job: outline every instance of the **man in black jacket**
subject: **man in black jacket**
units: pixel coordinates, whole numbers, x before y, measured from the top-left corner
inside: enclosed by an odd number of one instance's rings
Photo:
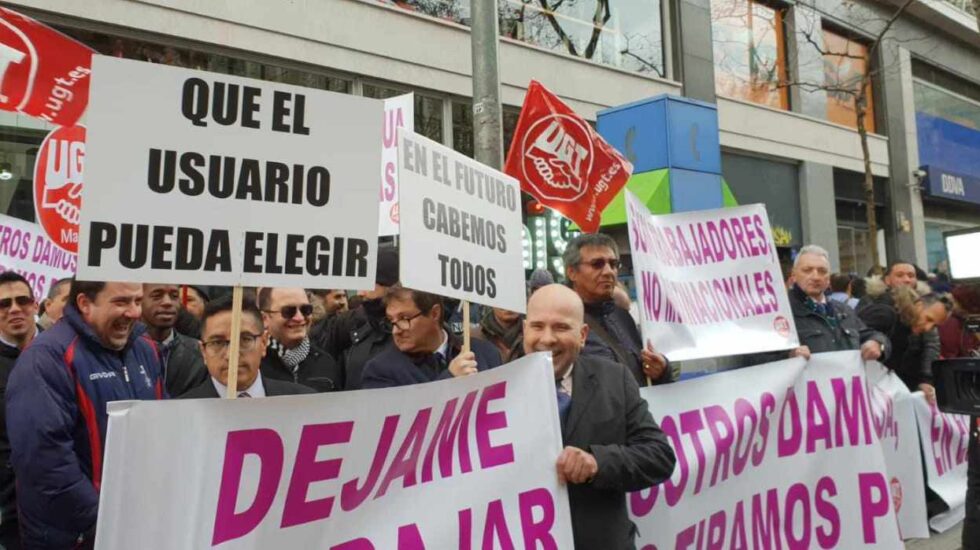
[[[801,356],[808,359],[812,353],[817,353],[860,349],[863,360],[877,360],[883,357],[890,346],[888,338],[883,334],[867,326],[850,307],[843,303],[828,298],[826,292],[830,285],[830,268],[829,255],[825,249],[815,245],[807,245],[802,248],[795,259],[792,271],[794,285],[789,291],[789,300],[801,346],[789,354],[793,356]]]
[[[564,265],[569,286],[579,295],[585,306],[585,321],[589,328],[589,336],[582,354],[595,356],[622,364],[629,370],[640,385],[668,383],[677,380],[680,371],[672,367],[666,357],[655,351],[649,342],[645,345],[635,322],[628,312],[616,306],[613,298],[620,263],[618,247],[615,241],[606,234],[581,234],[569,242],[563,254]]]
[[[396,286],[387,292],[385,299],[387,320],[386,329],[392,333],[394,346],[389,348],[368,362],[364,370],[362,388],[379,388],[409,385],[474,374],[479,371],[496,367],[501,364],[500,355],[492,344],[481,340],[471,340],[471,351],[461,353],[460,342],[445,328],[443,303],[440,297],[432,294]]]
[[[10,550],[20,549],[19,524],[17,514],[15,479],[10,459],[11,451],[6,429],[5,394],[8,379],[22,350],[30,344],[39,332],[34,320],[38,307],[30,285],[24,277],[13,271],[0,273],[0,547]]]
[[[381,248],[378,252],[375,289],[358,291],[357,295],[362,299],[361,305],[354,310],[340,313],[326,318],[314,325],[311,331],[311,338],[315,344],[341,360],[344,369],[345,381],[344,390],[361,390],[363,372],[367,362],[391,346],[391,334],[384,329],[385,315],[384,296],[389,289],[399,282],[399,258],[396,250],[389,248]]]
[[[315,393],[311,388],[290,382],[264,378],[260,371],[260,364],[267,351],[267,334],[264,329],[261,314],[251,300],[244,300],[242,311],[239,357],[237,371],[237,384],[238,398],[248,398]],[[232,300],[226,295],[206,305],[202,322],[202,341],[198,344],[202,354],[205,358],[209,375],[203,382],[183,394],[179,398],[226,398],[229,369],[228,351],[230,344],[232,309]]]
[[[344,389],[345,383],[343,369],[331,355],[312,342],[309,335],[313,307],[310,303],[306,291],[301,288],[264,287],[258,292],[258,307],[262,310],[265,326],[269,334],[268,349],[261,366],[264,378],[287,381],[306,385],[319,392],[338,391]]]
[[[636,529],[627,515],[626,493],[647,488],[662,482],[671,476],[677,459],[665,435],[653,419],[633,377],[623,365],[592,356],[580,355],[590,329],[585,325],[583,304],[575,293],[560,285],[549,285],[538,290],[529,301],[524,333],[525,353],[551,351],[564,448],[558,459],[556,466],[560,481],[568,484],[573,533],[576,550],[630,550],[635,548]]]
[[[147,335],[156,342],[161,357],[166,389],[169,396],[176,397],[197,386],[207,379],[207,370],[196,339],[178,333],[175,327],[177,321],[180,299],[178,286],[171,284],[143,284],[142,321],[147,327]]]

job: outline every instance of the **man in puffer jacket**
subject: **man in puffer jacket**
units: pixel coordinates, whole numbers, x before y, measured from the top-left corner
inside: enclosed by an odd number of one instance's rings
[[[11,375],[6,394],[6,418],[17,484],[23,548],[45,549],[90,548],[94,541],[107,421],[107,403],[112,401],[163,399],[164,393],[158,353],[153,343],[142,335],[143,325],[138,323],[141,314],[142,284],[73,281],[63,320],[43,333],[21,354]]]

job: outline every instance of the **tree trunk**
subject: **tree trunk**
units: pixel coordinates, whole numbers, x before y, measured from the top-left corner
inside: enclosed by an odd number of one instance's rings
[[[868,227],[868,245],[873,269],[875,273],[880,275],[880,261],[877,244],[877,234],[878,230],[875,205],[875,193],[873,183],[873,176],[868,141],[867,129],[865,125],[865,117],[867,109],[867,92],[869,84],[867,74],[860,82],[860,89],[855,97],[855,108],[857,120],[857,128],[863,157],[864,175],[864,195],[866,203],[866,212]]]

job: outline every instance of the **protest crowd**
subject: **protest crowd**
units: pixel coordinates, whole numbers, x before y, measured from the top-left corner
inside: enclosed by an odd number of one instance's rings
[[[402,386],[471,375],[534,351],[551,351],[566,448],[555,467],[569,486],[576,548],[629,548],[633,537],[622,492],[662,482],[673,470],[674,454],[637,393],[638,386],[676,382],[682,369],[642,340],[627,301],[617,300],[620,253],[614,241],[601,233],[578,236],[565,251],[565,284],[547,283],[550,277],[536,271],[529,281],[527,316],[493,307],[474,313],[476,335],[470,352],[460,352],[461,336],[450,329],[450,319],[459,315],[458,302],[400,286],[398,253],[389,247],[380,250],[375,290],[357,292],[357,307],[349,310],[347,291],[267,287],[245,291],[236,389],[240,399]],[[228,355],[232,304],[226,290],[183,285],[62,280],[44,297],[35,297],[26,279],[14,272],[0,273],[0,372],[6,421],[3,437],[2,543],[5,548],[67,548],[93,541],[106,428],[105,403],[121,399],[184,399],[224,397],[229,374]],[[815,245],[802,248],[787,278],[787,291],[802,345],[784,355],[809,358],[810,354],[858,348],[867,360],[880,359],[913,390],[922,390],[933,400],[930,365],[935,358],[976,355],[978,340],[964,337],[962,319],[980,312],[980,288],[958,285],[950,293],[933,291],[909,262],[894,262],[880,278],[869,279],[864,297],[848,292],[856,278],[834,292],[827,253]],[[583,414],[574,405],[596,391],[601,399]],[[616,429],[603,422],[601,433],[591,423],[613,415]],[[767,358],[746,356],[745,365]]]
[[[451,539],[467,550],[482,536],[482,548],[621,550],[667,548],[809,548],[888,547],[928,535],[927,520],[958,523],[948,491],[922,481],[968,469],[963,547],[980,550],[980,453],[974,419],[939,411],[935,365],[943,359],[980,357],[980,284],[967,284],[896,258],[866,274],[836,273],[827,249],[804,244],[781,262],[764,205],[729,205],[654,214],[625,185],[635,167],[558,97],[532,80],[503,171],[412,132],[411,95],[380,100],[96,55],[77,47],[67,65],[75,91],[43,118],[69,129],[85,114],[91,155],[83,159],[90,184],[81,200],[81,180],[41,183],[66,196],[46,215],[73,222],[59,233],[43,227],[33,259],[0,274],[0,550],[68,549],[194,546],[303,547],[331,536],[331,550],[371,550],[397,538],[397,548],[443,548]],[[531,201],[576,223],[550,269],[522,263],[523,214]],[[57,277],[31,273],[44,244],[58,237],[60,270]],[[628,242],[601,223],[603,211],[620,195]],[[0,18],[67,43],[71,39],[1,7]],[[132,132],[127,119],[147,105],[154,132]],[[922,460],[898,473],[892,456]],[[16,230],[26,250],[28,229]]]

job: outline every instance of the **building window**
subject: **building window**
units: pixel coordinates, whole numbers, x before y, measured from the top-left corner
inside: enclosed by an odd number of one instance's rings
[[[780,85],[786,83],[786,54],[784,34],[784,21],[785,9],[777,8],[751,0],[711,0],[712,35],[716,90],[719,95],[748,101],[781,109],[789,109],[787,88]]]
[[[453,149],[469,157],[474,158],[474,145],[473,120],[471,104],[467,102],[453,101],[452,106],[453,140]],[[520,109],[503,105],[501,113],[502,135],[503,140],[502,163],[506,160],[520,114]]]
[[[500,35],[565,54],[630,71],[665,77],[661,7],[661,0],[537,0],[533,2],[521,0],[498,0],[498,6]],[[470,0],[381,0],[403,9],[466,25],[471,23]]]
[[[827,117],[829,121],[857,129],[856,95],[863,79],[869,70],[868,47],[864,44],[824,28],[823,34],[824,44],[823,57],[824,63],[825,85],[827,92]],[[864,115],[864,127],[869,132],[875,132],[873,96],[871,83],[868,82],[865,92],[866,111]]]

